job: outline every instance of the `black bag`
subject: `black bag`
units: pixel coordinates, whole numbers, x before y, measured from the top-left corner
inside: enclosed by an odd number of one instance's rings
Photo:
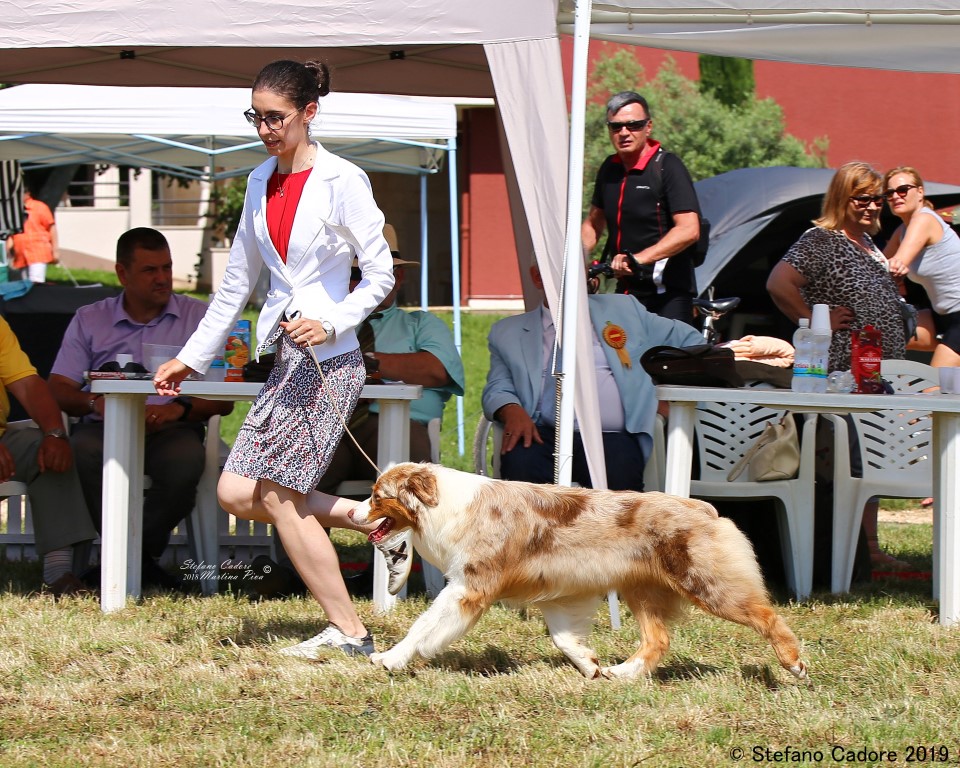
[[[268,377],[273,368],[275,361],[275,353],[269,353],[260,356],[259,360],[251,360],[243,366],[242,373],[244,382],[266,382]]]
[[[736,369],[734,353],[730,348],[715,347],[709,344],[704,344],[687,347],[656,346],[649,349],[640,358],[641,365],[656,384],[720,387],[744,387],[744,381]]]
[[[905,340],[907,344],[917,335],[918,321],[918,311],[915,306],[900,298],[898,302],[904,328]]]
[[[709,247],[709,237],[711,226],[710,221],[698,213],[700,232],[698,241],[687,249],[684,254],[689,255],[694,267],[699,267],[704,263]],[[656,162],[652,165],[655,171],[652,175],[653,189],[657,197],[663,204],[658,206],[657,213],[660,224],[661,231],[665,232],[673,227],[670,211],[666,205],[666,200],[663,195],[662,162]],[[664,158],[668,153],[662,150]],[[652,278],[652,266],[651,268],[651,280]],[[664,214],[663,219],[660,214]]]

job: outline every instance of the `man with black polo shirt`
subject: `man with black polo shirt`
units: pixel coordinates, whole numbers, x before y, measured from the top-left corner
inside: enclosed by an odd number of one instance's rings
[[[653,123],[646,100],[638,93],[626,91],[615,95],[607,102],[607,125],[615,152],[605,160],[598,171],[590,210],[582,226],[582,244],[586,255],[594,249],[605,230],[609,232],[604,254],[618,279],[617,290],[634,296],[650,311],[665,317],[693,324],[692,300],[696,293],[693,252],[700,236],[700,209],[691,177],[680,159],[662,149],[661,144],[651,138]]]

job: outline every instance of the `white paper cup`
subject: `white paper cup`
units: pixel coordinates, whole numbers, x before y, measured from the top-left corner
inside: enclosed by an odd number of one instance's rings
[[[960,367],[940,367],[938,369],[941,394],[960,394]]]
[[[810,328],[815,331],[820,330],[829,331],[831,330],[829,305],[825,304],[817,304],[813,306]]]
[[[142,343],[143,363],[149,372],[155,373],[161,365],[175,357],[181,351],[181,345],[166,345]]]
[[[129,354],[117,354],[115,360],[122,369],[126,364],[133,362],[133,356]]]

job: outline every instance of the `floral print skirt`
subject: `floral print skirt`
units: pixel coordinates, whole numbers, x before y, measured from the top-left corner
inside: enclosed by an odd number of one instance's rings
[[[320,362],[321,376],[311,350],[298,347],[285,332],[279,338],[275,365],[241,427],[223,470],[255,480],[267,479],[305,495],[315,488],[328,466],[344,432],[344,421],[349,421],[364,384],[365,369],[359,349]]]

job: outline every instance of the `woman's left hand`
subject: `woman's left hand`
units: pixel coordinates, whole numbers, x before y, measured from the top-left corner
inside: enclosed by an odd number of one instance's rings
[[[888,261],[888,268],[891,275],[895,277],[905,277],[908,273],[908,267],[895,257]]]
[[[279,324],[289,336],[294,343],[303,348],[314,345],[322,344],[327,340],[327,335],[322,326],[320,321],[307,318],[301,317]]]

